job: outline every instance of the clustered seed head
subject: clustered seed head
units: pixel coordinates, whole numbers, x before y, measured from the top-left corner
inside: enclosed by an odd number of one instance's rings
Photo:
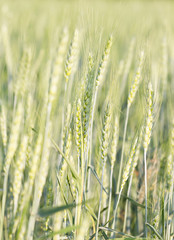
[[[91,115],[92,108],[91,107],[92,99],[93,85],[92,81],[93,76],[94,60],[92,55],[90,52],[88,59],[88,71],[86,79],[87,83],[86,89],[84,94],[83,103],[83,114],[82,112],[83,120],[83,135],[85,140],[86,140],[87,130],[88,132],[89,123]]]
[[[82,113],[83,119],[83,134],[85,142],[86,142],[87,133],[89,125],[89,122],[91,113],[91,109],[92,95],[92,91],[91,93],[92,88],[92,84],[89,84],[85,92],[83,104],[83,115]]]
[[[70,45],[69,51],[67,57],[66,63],[65,66],[65,70],[64,74],[66,82],[68,82],[69,79],[73,69],[73,67],[76,63],[76,60],[78,52],[79,36],[79,32],[76,28],[74,35],[74,37]]]
[[[31,49],[27,48],[29,49],[25,49],[23,54],[20,66],[17,82],[16,87],[16,95],[21,94],[21,96],[25,96],[25,94],[28,82],[27,83],[30,71],[31,61],[32,57],[32,53]]]
[[[72,137],[71,128],[68,133],[67,142],[66,140],[66,145],[64,153],[66,158],[69,158],[71,149],[72,141]]]
[[[144,59],[144,52],[143,50],[140,54],[139,64],[137,70],[134,81],[131,87],[128,98],[128,107],[130,107],[134,99],[139,86],[140,81],[141,77],[141,75]]]
[[[20,132],[22,118],[23,114],[23,110],[22,105],[20,102],[19,104],[16,111],[13,121],[11,129],[11,132],[8,147],[6,159],[4,169],[4,171],[8,170],[10,166],[11,162],[12,159],[14,155],[18,145],[18,140]]]
[[[150,142],[152,130],[153,122],[153,91],[151,82],[149,82],[148,89],[147,107],[147,112],[145,128],[144,139],[143,147],[144,145],[144,150],[147,151],[148,146]]]
[[[27,104],[26,114],[26,118],[25,125],[29,125],[30,127],[30,123],[31,124],[33,120],[32,116],[34,108],[34,104],[32,95],[29,93],[28,95],[26,104]]]
[[[68,41],[68,31],[66,27],[63,32],[63,33],[58,49],[57,54],[54,65],[53,70],[50,86],[49,96],[49,100],[52,104],[56,96],[58,84],[59,79],[61,76],[62,70],[62,66],[64,59],[64,57]]]
[[[139,139],[136,138],[132,146],[129,157],[123,172],[121,187],[120,192],[122,191],[127,180],[130,174],[132,168],[132,164],[134,159],[137,143],[137,140]]]
[[[17,207],[18,197],[21,190],[22,181],[23,173],[25,167],[26,157],[26,152],[28,141],[28,136],[26,135],[24,135],[22,139],[19,151],[19,153],[18,157],[16,161],[14,173],[13,189],[14,203],[14,210],[16,213]]]
[[[20,213],[23,209],[24,208],[26,199],[30,199],[29,198],[31,194],[30,189],[29,191],[29,186],[32,190],[31,186],[27,180],[26,182],[25,182],[20,195],[19,207],[19,211]],[[14,228],[17,228],[18,224],[18,221],[15,221],[18,219],[15,219],[14,226]]]
[[[159,223],[160,217],[158,213],[157,213],[155,217],[153,218],[152,222],[152,226],[156,229],[158,229],[159,225]],[[152,235],[153,239],[157,239],[159,238],[155,235],[157,234],[154,234]]]
[[[75,200],[77,193],[77,186],[76,182],[72,176],[71,181],[71,185],[72,193]],[[74,161],[72,156],[70,156],[70,161],[74,166]]]
[[[108,40],[106,45],[105,48],[102,58],[102,59],[99,66],[97,75],[96,80],[96,87],[98,87],[102,81],[103,80],[106,69],[106,68],[108,61],[109,57],[112,44],[112,36],[110,36],[109,40]]]
[[[29,129],[28,134],[28,144],[26,152],[27,160],[27,162],[30,161],[32,155],[33,149],[32,150],[33,144],[32,146],[34,131],[33,133],[32,129]]]
[[[42,147],[43,137],[41,133],[39,133],[36,143],[33,155],[30,162],[29,163],[29,182],[32,187],[35,178],[38,167],[38,165],[40,160]]]
[[[104,116],[104,120],[102,132],[101,147],[101,158],[103,162],[103,164],[106,160],[107,153],[108,151],[109,141],[110,131],[111,115],[111,107],[109,103],[106,108]]]
[[[49,179],[47,187],[47,194],[46,205],[49,206],[53,204],[53,196],[52,185],[52,181],[53,180]],[[48,222],[46,222],[47,227],[48,226]],[[46,220],[49,220],[49,216],[48,219]]]
[[[81,143],[81,129],[82,125],[81,118],[81,101],[82,100],[78,99],[76,109],[75,124],[75,134],[76,142],[78,153],[80,153]]]
[[[140,152],[141,143],[143,138],[143,128],[144,130],[143,126],[140,131],[140,132],[137,143],[134,156],[133,161],[132,167],[131,170],[130,175],[131,177],[137,165],[138,160]]]
[[[42,194],[43,188],[45,184],[47,175],[48,174],[49,164],[49,160],[48,162],[49,158],[50,152],[51,141],[48,136],[46,140],[45,149],[43,151],[42,159],[41,160],[40,167],[39,171],[37,184],[38,184],[38,190],[37,194],[39,200],[40,199]]]
[[[62,139],[62,147],[64,145],[66,141],[65,142],[67,134],[69,125],[70,124],[71,110],[71,104],[69,103],[67,107],[66,115],[65,120],[63,132]]]
[[[67,165],[66,161],[63,161],[63,163],[61,167],[60,174],[60,183],[62,183],[63,185],[64,181],[64,177],[67,169]]]
[[[114,128],[113,137],[111,145],[111,165],[113,168],[116,158],[117,147],[119,135],[119,120],[117,115],[115,118],[115,123]]]
[[[92,71],[94,66],[94,59],[92,53],[89,53],[88,60],[88,73],[89,75]]]

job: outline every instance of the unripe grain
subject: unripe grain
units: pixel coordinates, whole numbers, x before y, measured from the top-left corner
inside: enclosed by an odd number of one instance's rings
[[[10,137],[8,147],[6,159],[4,169],[4,171],[8,170],[10,166],[11,162],[12,159],[14,155],[17,148],[19,135],[20,133],[21,123],[23,112],[22,105],[23,104],[19,103],[17,110],[14,117],[11,129]]]
[[[152,129],[153,123],[153,92],[152,85],[153,84],[149,83],[148,88],[147,105],[146,121],[145,126],[144,141],[143,145],[145,150],[147,151],[148,146],[150,142]]]
[[[28,141],[28,136],[26,135],[24,135],[21,141],[20,149],[19,150],[19,154],[16,161],[14,173],[13,189],[14,203],[14,215],[15,215],[17,210],[18,204],[18,200],[21,189],[22,183],[23,172],[25,167],[26,157],[26,152]]]
[[[141,77],[141,75],[144,59],[144,53],[143,50],[140,54],[139,64],[137,70],[134,81],[132,84],[129,94],[128,99],[128,106],[129,108],[132,103],[134,99],[139,86],[140,81]]]
[[[104,73],[105,74],[108,61],[109,57],[112,44],[112,36],[110,36],[109,40],[108,40],[106,45],[105,48],[102,58],[101,62],[100,62],[97,75],[96,80],[96,87],[98,87],[101,83],[104,77]]]
[[[65,66],[65,70],[64,74],[66,82],[68,82],[68,81],[70,77],[70,76],[74,70],[73,71],[73,67],[75,67],[77,55],[78,55],[78,51],[79,37],[79,32],[76,28],[73,39],[71,43],[67,57]]]

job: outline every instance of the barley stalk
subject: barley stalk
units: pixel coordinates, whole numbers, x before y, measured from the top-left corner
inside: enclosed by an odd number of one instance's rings
[[[150,142],[152,130],[153,122],[153,91],[151,82],[149,82],[148,87],[147,105],[146,121],[145,126],[144,140],[143,144],[144,150],[144,172],[145,190],[145,224],[147,223],[147,158],[147,150]],[[147,237],[147,226],[145,225],[145,237]]]
[[[108,104],[105,111],[103,127],[102,133],[101,146],[101,156],[100,156],[102,164],[102,171],[101,184],[103,185],[104,170],[106,162],[108,149],[109,142],[110,130],[111,112],[111,107],[109,103]],[[99,206],[98,213],[97,222],[96,233],[96,237],[95,235],[96,240],[98,239],[98,234],[99,226],[100,216],[101,208],[102,194],[103,188],[101,185],[100,192]]]
[[[10,166],[17,147],[18,145],[18,140],[20,132],[21,123],[22,117],[22,111],[23,113],[22,105],[20,102],[19,104],[16,111],[15,117],[14,117],[11,129],[10,139],[9,140],[7,153],[6,158],[4,165],[4,175],[3,190],[2,205],[1,209],[0,228],[0,240],[3,239],[3,229],[4,217],[6,202],[7,193],[8,183],[8,178]]]
[[[108,224],[106,226],[108,227],[109,225],[109,221],[108,223],[110,216],[111,203],[112,197],[112,184],[113,172],[114,166],[116,159],[116,155],[118,142],[119,134],[119,123],[118,116],[116,116],[115,119],[114,130],[113,137],[111,145],[111,163],[110,180],[109,196],[108,203],[108,207],[107,220]]]
[[[16,211],[17,211],[19,195],[21,190],[22,182],[23,172],[25,167],[26,157],[26,153],[28,141],[28,136],[26,135],[24,135],[22,139],[21,146],[20,145],[19,155],[16,162],[16,166],[14,172],[13,190],[14,202],[14,216],[16,215]]]
[[[106,70],[110,54],[110,52],[112,44],[112,37],[111,35],[108,41],[107,41],[103,55],[100,63],[99,66],[97,74],[95,81],[94,89],[93,93],[92,102],[91,119],[89,125],[90,125],[89,136],[89,140],[88,140],[90,143],[89,151],[91,151],[92,151],[92,134],[93,130],[94,116],[95,107],[98,93],[98,88],[102,81],[106,72]],[[87,179],[88,184],[87,189],[87,193],[90,186],[90,171],[88,175],[88,181]],[[91,152],[90,152],[89,157],[88,165],[91,165]]]

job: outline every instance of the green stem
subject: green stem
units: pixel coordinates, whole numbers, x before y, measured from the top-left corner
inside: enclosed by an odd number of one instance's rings
[[[162,193],[161,204],[161,208],[162,222],[162,234],[164,240],[165,238],[165,216],[164,209],[165,211],[164,197],[164,189],[162,189]]]
[[[88,143],[87,153],[87,157],[86,162],[88,160],[88,163],[87,165],[86,163],[86,168],[88,164],[89,165],[91,165],[92,149],[92,134],[93,130],[94,114],[95,108],[97,97],[98,91],[98,87],[96,87],[95,90],[94,98],[93,103],[91,119],[89,126],[90,126],[88,140],[87,139]],[[90,183],[91,173],[89,170],[87,182],[87,187],[86,192],[88,192],[90,188]],[[88,159],[88,155],[89,157],[89,161]],[[88,154],[89,151],[89,155]]]
[[[36,218],[36,215],[39,207],[40,199],[38,199],[37,192],[38,187],[37,186],[36,182],[35,181],[35,186],[34,197],[31,211],[31,215],[29,221],[27,235],[27,240],[32,240],[33,238],[34,231]],[[41,161],[41,165],[39,170],[39,172],[42,167],[42,159],[44,156],[47,142],[49,127],[50,116],[51,114],[52,104],[48,102],[47,111],[46,121],[45,126],[45,132],[43,146]],[[40,197],[41,199],[41,196]]]
[[[127,218],[131,216],[128,215],[128,210],[130,205],[129,204],[128,199],[126,199],[125,210],[124,222],[123,227],[123,232],[127,231],[126,230]],[[127,197],[130,197],[130,193],[132,182],[133,175],[131,175],[128,188],[127,193]]]
[[[112,183],[113,171],[113,167],[115,166],[111,165],[110,181],[110,188],[109,195],[108,208],[107,219],[107,223],[106,227],[110,226],[109,225],[110,211],[111,207],[112,193]]]
[[[115,231],[116,225],[116,216],[118,207],[122,192],[123,189],[121,189],[119,193],[118,197],[116,201],[116,206],[114,210],[114,218],[112,226],[112,230],[113,228]],[[112,236],[113,238],[115,234],[115,233],[113,231]]]
[[[102,174],[101,182],[102,184],[100,190],[100,196],[99,203],[98,216],[97,221],[96,234],[95,239],[98,240],[98,236],[99,226],[100,217],[101,209],[102,196],[103,186],[102,188],[103,184],[104,171],[105,163],[105,159],[103,163]]]
[[[147,159],[146,161],[147,155],[147,151],[148,150],[144,149],[144,175],[145,189],[145,236],[147,239],[147,224],[146,226],[147,220]]]

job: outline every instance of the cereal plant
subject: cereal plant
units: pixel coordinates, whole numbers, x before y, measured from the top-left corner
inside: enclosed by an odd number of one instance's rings
[[[118,239],[157,239],[170,240],[174,239],[174,43],[174,2],[167,0],[158,1],[134,0],[96,0],[92,1],[82,0],[32,0],[28,1],[16,0],[1,0],[0,5],[0,146],[0,240],[33,240],[46,239],[50,240],[73,239],[81,240]]]

